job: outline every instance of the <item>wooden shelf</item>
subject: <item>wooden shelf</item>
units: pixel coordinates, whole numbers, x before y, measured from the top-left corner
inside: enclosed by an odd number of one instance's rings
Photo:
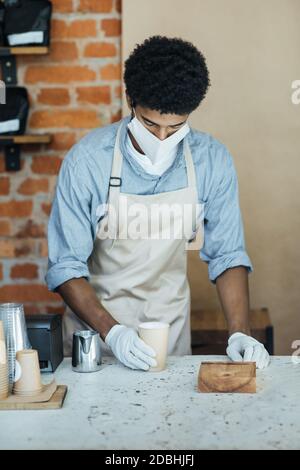
[[[28,47],[24,46],[15,46],[13,47],[5,46],[0,48],[0,55],[1,75],[2,82],[3,80],[6,85],[17,85],[17,78],[16,55],[39,55],[46,54],[50,51],[48,46],[32,46]]]
[[[6,46],[8,47],[3,46],[5,47],[0,47],[0,55],[20,55],[43,54],[47,54],[49,51],[49,47],[43,46],[32,46],[28,47],[24,46],[16,46],[12,47]]]
[[[3,143],[7,142],[10,144],[15,144],[46,143],[50,143],[51,141],[51,135],[49,134],[45,134],[41,135],[37,134],[29,134],[25,135],[1,135],[0,138],[0,144]]]
[[[25,134],[23,135],[0,135],[0,147],[4,147],[6,171],[16,171],[20,170],[20,145],[25,144],[34,144],[51,143],[51,135],[49,134],[39,135],[41,134]]]

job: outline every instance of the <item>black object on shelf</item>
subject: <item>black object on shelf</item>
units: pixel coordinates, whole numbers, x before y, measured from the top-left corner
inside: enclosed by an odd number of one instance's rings
[[[37,315],[26,315],[26,321],[28,336],[33,349],[36,349],[38,352],[41,372],[54,372],[63,359],[63,349],[62,326],[62,317],[58,314],[41,314]]]
[[[4,44],[4,23],[5,7],[3,3],[1,1],[0,3],[0,46],[3,46]]]
[[[27,89],[23,87],[11,87],[7,86],[4,91],[5,93],[5,102],[0,105],[0,136],[6,135],[8,136],[21,135],[25,133],[29,109],[29,101]],[[20,170],[20,146],[12,143],[10,144],[6,141],[5,152],[6,171],[15,171]]]
[[[52,9],[52,3],[48,0],[4,0],[5,9],[4,22],[4,30],[5,44],[9,46],[26,46],[30,45],[41,46],[45,46],[49,45],[50,39],[50,24]]]
[[[5,92],[9,94],[8,87],[17,85],[17,76],[16,55],[43,54],[47,54],[49,50],[52,7],[51,1],[47,0],[0,0],[0,55],[1,77],[1,87],[6,86]],[[20,170],[20,144],[33,143],[41,143],[40,136],[36,139],[29,138],[27,141],[24,133],[24,123],[26,128],[26,123],[23,116],[20,125],[20,129],[15,132],[0,132],[0,147],[4,147],[6,171],[16,171]],[[3,101],[3,90],[0,89],[0,116],[3,111],[3,102],[5,105],[5,97]],[[25,139],[21,142],[12,136],[16,135],[24,135]],[[50,142],[49,136],[45,135],[47,138],[46,143]]]
[[[11,86],[17,84],[16,55],[33,54],[44,54],[48,53],[48,47],[34,47],[0,47],[0,64],[2,71],[2,80],[6,86],[5,87],[4,92],[0,88],[0,117],[4,112],[5,106],[11,102],[10,98],[13,88],[22,88]],[[20,145],[28,143],[50,143],[49,135],[26,136],[24,133],[19,134],[16,132],[0,133],[0,147],[4,146],[6,171],[16,171],[20,170]],[[25,117],[25,113],[21,113],[22,117],[21,128],[20,130],[25,130],[28,111]],[[24,135],[22,142],[16,137],[19,135]],[[26,106],[21,109],[25,110]],[[45,139],[41,139],[41,137],[45,137]]]
[[[25,133],[29,109],[29,101],[27,89],[24,87],[19,86],[15,86],[11,87],[7,86],[5,89],[5,94],[6,96],[5,103],[0,105],[0,135],[17,135]]]

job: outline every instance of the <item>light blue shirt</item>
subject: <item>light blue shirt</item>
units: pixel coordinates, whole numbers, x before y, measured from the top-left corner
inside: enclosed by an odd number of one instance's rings
[[[48,270],[45,277],[49,290],[54,291],[59,285],[72,278],[89,277],[87,261],[92,252],[98,224],[102,216],[99,212],[99,207],[107,202],[116,133],[120,122],[105,127],[92,130],[77,142],[66,154],[57,179],[56,188],[48,225]],[[237,177],[232,158],[226,147],[209,134],[191,129],[188,139],[194,163],[197,181],[199,203],[204,205],[204,244],[199,253],[201,259],[208,263],[209,279],[214,283],[219,275],[227,269],[238,266],[245,266],[250,273],[253,268],[245,249],[243,226],[239,204]],[[187,186],[186,166],[181,141],[175,161],[161,176],[148,174],[126,151],[126,142],[127,128],[124,124],[120,142],[121,152],[123,153],[122,180],[121,192],[147,195],[180,189]],[[131,117],[127,117],[122,120],[127,124]]]

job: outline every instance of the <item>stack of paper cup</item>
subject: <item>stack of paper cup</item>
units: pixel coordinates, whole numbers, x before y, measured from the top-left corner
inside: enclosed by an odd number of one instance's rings
[[[16,356],[16,371],[15,382],[13,388],[13,394],[20,396],[30,396],[37,395],[42,389],[42,385],[41,378],[38,355],[37,350],[30,349],[17,351]]]
[[[31,346],[28,338],[23,305],[14,303],[0,303],[0,320],[2,320],[5,334],[7,359],[9,374],[9,390],[12,390],[15,374],[15,367],[16,351],[24,349],[30,349]]]
[[[5,341],[3,325],[2,321],[0,321],[0,400],[7,398],[8,394],[8,369],[7,358]]]

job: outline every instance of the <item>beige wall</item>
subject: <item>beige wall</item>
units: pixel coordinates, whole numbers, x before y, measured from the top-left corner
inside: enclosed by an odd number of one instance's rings
[[[251,307],[269,306],[275,330],[275,354],[288,354],[292,352],[291,343],[294,339],[300,339],[300,240],[300,105],[293,105],[291,99],[293,80],[300,79],[300,1],[294,0],[123,0],[123,60],[127,57],[135,44],[154,34],[178,36],[191,41],[202,50],[206,57],[211,74],[212,85],[207,98],[191,118],[192,126],[210,133],[227,145],[234,159],[239,178],[240,196],[248,252],[253,262],[255,271],[250,277]],[[207,281],[207,266],[193,253],[190,259],[189,272],[194,306],[213,307],[218,305],[215,288]],[[128,112],[124,103],[124,113]]]

